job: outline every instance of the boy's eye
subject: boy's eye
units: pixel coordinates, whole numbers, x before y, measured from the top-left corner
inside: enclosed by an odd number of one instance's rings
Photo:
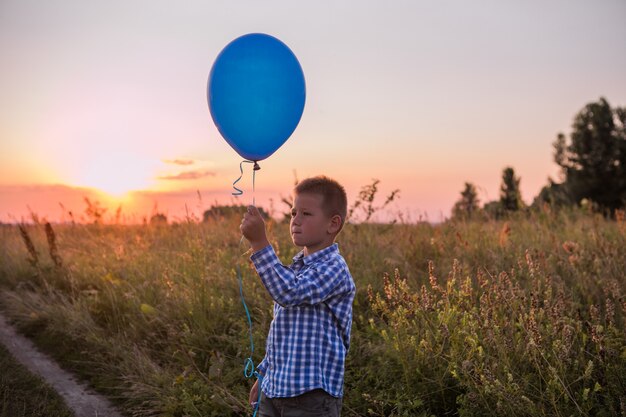
[[[295,210],[291,212],[291,216],[294,217],[296,216],[296,211]]]
[[[310,216],[312,214],[308,212],[303,212],[303,215],[308,216]]]

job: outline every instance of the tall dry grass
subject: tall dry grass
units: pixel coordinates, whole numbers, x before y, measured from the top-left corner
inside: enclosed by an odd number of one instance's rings
[[[614,221],[576,210],[522,214],[504,221],[449,222],[436,226],[425,223],[385,225],[369,224],[347,225],[338,240],[358,287],[354,310],[353,337],[347,365],[344,416],[487,415],[626,415],[626,339],[624,321],[626,310],[626,229],[623,218]],[[254,321],[255,361],[260,361],[271,316],[271,302],[239,246],[239,218],[227,218],[204,223],[150,226],[92,225],[44,225],[5,226],[0,228],[0,280],[2,309],[43,347],[115,399],[130,416],[215,416],[244,415],[250,410],[245,401],[252,382],[243,379],[243,361],[249,354],[247,325],[239,297],[235,271],[236,262],[243,264],[244,292]],[[285,224],[269,223],[271,241],[285,263],[296,254]]]

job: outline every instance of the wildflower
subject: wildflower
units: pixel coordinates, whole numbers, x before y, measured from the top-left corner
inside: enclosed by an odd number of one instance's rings
[[[393,297],[394,299],[394,289],[390,282],[388,273],[384,273],[383,280],[383,285],[385,294],[388,300],[392,300]]]
[[[432,261],[429,261],[428,263],[429,277],[429,281],[431,286],[433,290],[440,290],[440,286],[439,288],[437,277],[434,274],[434,265]]]
[[[374,301],[374,293],[371,284],[369,284],[367,288],[368,301],[371,303]]]
[[[562,244],[563,249],[569,254],[573,254],[578,252],[579,250],[579,245],[575,242],[571,241],[567,241]]]
[[[461,295],[466,298],[471,298],[472,294],[472,282],[470,277],[468,277],[462,282],[461,287]]]
[[[536,265],[529,250],[525,250],[525,258],[528,269],[531,277],[534,277],[537,269]]]
[[[598,323],[599,321],[599,308],[594,304],[592,304],[589,308],[590,318],[591,316],[591,321],[594,323]]]
[[[423,284],[420,289],[420,305],[423,311],[424,310],[429,310],[433,308],[432,298],[430,294],[426,288]]]
[[[531,341],[530,339],[531,344],[537,347],[541,346],[542,337],[539,331],[535,317],[535,310],[531,308],[530,313],[528,317],[528,330],[530,335]]]
[[[569,325],[564,325],[562,332],[562,337],[557,350],[558,352],[558,356],[561,361],[565,362],[568,357],[570,353],[573,340],[574,332],[574,328]]]
[[[592,341],[598,345],[601,345],[603,338],[604,327],[601,325],[592,325],[591,327],[591,331]],[[602,351],[602,346],[600,346],[600,347]]]
[[[606,316],[607,322],[609,326],[614,326],[615,310],[614,304],[612,300],[610,298],[606,298],[605,302],[606,310]]]

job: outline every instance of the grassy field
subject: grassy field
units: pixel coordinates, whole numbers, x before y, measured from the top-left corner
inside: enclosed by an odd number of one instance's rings
[[[352,344],[347,361],[345,416],[498,415],[517,416],[626,415],[626,223],[579,211],[558,212],[543,211],[498,221],[448,222],[443,224],[347,225],[338,240],[359,290],[355,301]],[[46,230],[43,224],[0,227],[0,306],[37,344],[111,397],[130,416],[231,416],[248,414],[247,393],[253,381],[243,378],[243,362],[250,352],[245,315],[239,297],[235,265],[242,265],[245,296],[254,321],[255,363],[262,359],[265,338],[271,318],[271,302],[239,246],[239,217],[202,223],[150,226],[92,225],[54,225]],[[296,253],[285,224],[270,223],[271,241],[285,263]]]
[[[6,349],[0,345],[0,417],[72,417],[73,413],[68,409],[59,395],[39,378],[33,375],[25,368],[14,360]]]

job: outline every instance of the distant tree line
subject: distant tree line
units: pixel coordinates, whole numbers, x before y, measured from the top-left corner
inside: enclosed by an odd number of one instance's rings
[[[587,104],[574,118],[569,138],[562,133],[558,134],[553,146],[555,163],[561,168],[559,183],[548,177],[548,183],[534,199],[531,208],[536,208],[547,204],[555,207],[588,205],[594,210],[610,216],[617,210],[626,207],[626,107],[611,108],[605,97],[598,101]],[[467,219],[485,216],[492,218],[503,217],[510,213],[528,208],[522,200],[520,190],[520,180],[511,166],[503,169],[499,200],[488,202],[481,208],[476,187],[473,183],[466,182],[460,198],[453,207],[451,216],[455,219]]]
[[[218,221],[235,216],[238,217],[242,217],[247,210],[248,206],[232,204],[230,205],[214,205],[203,212],[202,220],[203,222],[214,221]],[[149,224],[158,226],[160,225],[168,225],[168,217],[164,214],[156,211],[150,216]],[[259,211],[263,218],[268,219],[269,215],[263,207],[258,207]],[[146,223],[148,222],[146,218]]]
[[[203,213],[203,221],[215,220],[219,220],[233,216],[242,217],[247,211],[248,206],[244,205],[236,205],[215,205],[210,208]],[[269,214],[261,207],[257,207],[262,217],[266,219],[269,218]]]

